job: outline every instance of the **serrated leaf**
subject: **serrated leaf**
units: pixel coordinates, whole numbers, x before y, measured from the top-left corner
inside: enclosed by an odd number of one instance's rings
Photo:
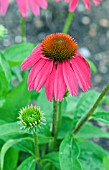
[[[29,56],[33,49],[36,45],[35,44],[27,43],[20,43],[22,44],[18,44],[10,47],[6,49],[5,53],[4,54],[4,55],[11,66],[16,66],[22,63],[23,60]]]
[[[46,161],[50,162],[58,169],[60,169],[59,158],[59,153],[57,152],[53,152],[51,153],[50,153],[42,157],[42,161]]]
[[[73,139],[71,134],[68,134],[62,142],[60,146],[59,154],[60,164],[62,170],[82,170],[82,168],[78,159],[79,155],[79,149],[76,141],[74,138]]]
[[[109,112],[97,112],[93,114],[92,117],[94,119],[97,121],[101,122],[107,125],[109,125]]]
[[[96,101],[99,95],[99,93],[93,90],[91,90],[87,92],[82,95],[76,106],[76,108],[74,112],[74,128],[79,120],[80,122],[80,119],[86,115],[87,112],[88,114],[88,112],[92,107]],[[101,107],[100,106],[100,110],[98,106],[98,108],[100,111]]]
[[[0,64],[5,74],[6,78],[8,82],[9,83],[10,83],[12,78],[11,71],[11,70],[7,61],[2,53],[0,51]]]
[[[82,165],[85,170],[106,170],[103,167],[103,158],[107,156],[108,154],[105,150],[96,144],[92,142],[80,142],[79,144],[80,150],[80,154],[79,159]]]
[[[13,148],[9,148],[9,149],[6,154],[5,157],[4,161],[4,165],[3,170],[13,170],[17,168],[17,165],[19,157],[19,151]]]
[[[35,170],[36,165],[36,161],[33,156],[32,156],[28,158],[23,161],[17,169],[18,170]]]
[[[88,123],[84,124],[84,125],[77,134],[76,136],[79,138],[109,138],[109,133],[107,132],[106,132],[100,128],[95,126],[90,123]]]
[[[8,140],[3,146],[1,150],[1,154],[0,161],[1,159],[1,164],[0,167],[1,165],[1,170],[3,170],[4,162],[4,158],[6,153],[8,149],[17,143],[22,142],[24,140],[31,140],[31,138],[26,137],[28,138],[14,139],[15,140],[12,139]]]
[[[0,119],[2,119],[8,122],[12,122],[18,120],[17,117],[18,117],[18,113],[20,109],[28,104],[30,100],[30,95],[27,89],[27,85],[26,80],[24,80],[9,93],[8,94],[6,97],[6,99],[3,105],[0,109]]]

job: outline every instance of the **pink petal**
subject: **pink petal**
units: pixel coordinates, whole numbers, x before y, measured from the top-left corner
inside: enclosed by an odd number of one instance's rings
[[[45,86],[45,90],[47,98],[49,101],[52,101],[52,99],[54,96],[54,83],[56,70],[55,65],[54,65],[52,70],[46,81]]]
[[[39,14],[40,16],[40,12],[39,5],[34,1],[36,0],[28,0],[29,2],[29,4],[34,15],[38,16]]]
[[[35,80],[37,75],[41,69],[42,69],[46,62],[46,60],[42,59],[41,59],[38,61],[37,62],[32,68],[29,74],[28,78],[28,82],[29,88],[28,89],[30,90],[34,88]]]
[[[94,0],[92,1],[96,4],[94,5],[99,5],[102,1],[103,0]]]
[[[91,4],[90,5],[90,0],[83,0],[83,2],[84,2],[87,9],[90,10]]]
[[[64,61],[63,64],[63,73],[65,82],[69,91],[71,95],[78,95],[78,86],[76,77],[74,72],[71,66],[70,65],[69,61]]]
[[[81,88],[84,92],[87,91],[88,88],[91,88],[91,84],[90,80],[91,74],[90,76],[89,66],[87,62],[86,63],[86,59],[85,61],[83,57],[83,60],[82,58],[78,56],[78,57],[73,58],[71,59],[72,67],[73,68],[79,84]]]
[[[28,5],[28,0],[17,0],[17,4],[19,9],[21,13],[24,18],[27,17],[28,13],[28,7],[29,3]]]
[[[36,63],[41,57],[40,54],[41,56],[41,44],[40,44],[36,47],[35,47],[29,57],[27,57],[24,61],[21,66],[22,70],[26,70],[27,69]]]
[[[3,17],[5,15],[8,7],[8,0],[0,0],[0,13]]]
[[[48,5],[47,0],[35,0],[35,1],[38,5],[44,9],[46,9]]]
[[[69,12],[73,12],[76,8],[78,4],[79,0],[71,0],[69,7]]]
[[[54,93],[56,101],[57,100],[62,101],[63,98],[66,90],[66,85],[64,80],[63,73],[62,68],[63,70],[63,65],[61,62],[59,63],[58,64],[55,76],[54,89]]]
[[[37,75],[35,81],[34,89],[37,91],[39,91],[41,89],[42,85],[44,85],[46,81],[46,80],[48,77],[53,67],[53,61],[46,61],[46,63],[45,64]]]

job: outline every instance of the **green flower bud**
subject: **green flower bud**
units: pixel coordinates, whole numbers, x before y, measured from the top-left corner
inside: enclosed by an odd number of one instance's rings
[[[38,107],[31,105],[30,107],[29,105],[27,106],[26,107],[21,109],[19,113],[19,117],[23,125],[27,127],[31,127],[30,128],[39,126],[42,122],[43,120],[42,121],[43,117],[43,113],[41,113],[40,109]]]

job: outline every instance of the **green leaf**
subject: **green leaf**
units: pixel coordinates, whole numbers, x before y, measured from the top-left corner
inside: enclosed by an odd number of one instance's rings
[[[62,118],[61,124],[58,136],[58,139],[63,139],[66,135],[68,132],[72,132],[73,128],[73,119],[70,115],[66,115],[65,117],[65,114]]]
[[[5,74],[6,78],[8,82],[9,83],[10,83],[12,78],[11,71],[11,70],[8,63],[5,58],[3,54],[0,52],[0,65],[2,68]]]
[[[8,32],[8,31],[4,26],[0,24],[0,39],[3,39]]]
[[[46,126],[43,127],[45,128],[40,129],[40,130],[39,134],[43,134],[47,136],[50,136],[51,134],[50,130],[50,126],[52,121],[52,117],[53,107],[53,103],[48,101],[46,97],[44,89],[42,89],[37,99],[37,106],[41,108],[41,110],[44,114],[44,116],[46,120]]]
[[[80,130],[77,135],[78,138],[109,138],[109,133],[104,131],[98,127],[95,126],[90,123],[88,123],[84,124],[84,125]]]
[[[104,157],[106,157],[108,154],[105,150],[96,144],[92,142],[80,142],[79,144],[80,150],[80,154],[79,159],[82,165],[85,170],[104,170],[103,165],[102,165]]]
[[[35,170],[36,164],[36,162],[33,156],[32,156],[28,158],[23,161],[17,169],[18,170]]]
[[[68,134],[62,142],[60,146],[59,156],[61,169],[64,170],[82,170],[80,163],[78,159],[80,152],[79,154],[79,150],[76,140],[72,138],[72,136]]]
[[[95,72],[97,71],[97,69],[95,65],[91,60],[87,59],[88,62],[92,71]]]
[[[58,169],[60,169],[59,158],[59,153],[57,152],[53,152],[51,153],[50,153],[42,157],[42,161],[45,161],[50,162]]]
[[[91,90],[83,94],[77,104],[76,108],[74,112],[74,128],[75,126],[76,125],[78,121],[80,121],[81,118],[87,114],[89,110],[90,110],[96,101],[99,95],[99,93],[93,90]],[[98,106],[99,111],[101,108],[102,107],[99,108]]]
[[[18,113],[20,109],[28,104],[30,100],[30,95],[27,89],[27,84],[25,79],[24,81],[23,81],[9,93],[8,94],[6,97],[6,99],[3,105],[0,109],[0,119],[2,119],[8,122],[16,121],[18,116]]]
[[[7,60],[11,66],[16,66],[22,63],[23,60],[29,56],[33,49],[36,45],[35,44],[27,43],[20,43],[22,44],[18,44],[10,47],[6,49],[5,53],[4,54]]]
[[[24,140],[31,140],[31,138],[26,137],[28,138],[14,139],[15,140],[12,139],[8,140],[3,146],[1,150],[1,170],[3,170],[4,163],[4,159],[5,155],[9,148],[18,143],[23,141]]]
[[[104,170],[109,170],[109,156],[104,158],[103,159],[103,164]]]
[[[97,112],[93,114],[92,117],[93,118],[98,121],[103,123],[107,125],[109,125],[109,112]]]
[[[13,170],[17,168],[17,166],[19,155],[19,151],[13,148],[10,148],[7,152],[5,156],[4,163],[4,165],[3,170]]]
[[[18,133],[18,134],[22,133],[23,134],[24,133],[23,130],[22,131],[18,125],[18,122],[11,122],[13,123],[9,123],[1,124],[0,127],[0,138],[4,137],[5,136],[14,134]]]

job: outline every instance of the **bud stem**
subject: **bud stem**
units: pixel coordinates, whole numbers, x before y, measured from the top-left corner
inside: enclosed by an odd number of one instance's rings
[[[85,117],[83,117],[83,120],[82,118],[80,122],[79,122],[74,130],[72,135],[76,135],[84,124],[89,118],[93,113],[97,107],[99,103],[100,103],[102,99],[105,95],[109,89],[109,84],[107,84],[107,85],[99,96],[95,103],[88,113],[87,113]]]
[[[39,149],[38,142],[38,137],[36,131],[36,129],[34,133],[33,132],[34,138],[34,142],[35,152],[36,158],[40,159]]]

